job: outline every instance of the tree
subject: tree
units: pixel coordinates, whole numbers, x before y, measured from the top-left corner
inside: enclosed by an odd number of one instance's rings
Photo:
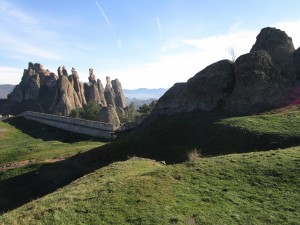
[[[134,122],[136,119],[136,112],[135,107],[133,101],[128,107],[126,111],[127,122]]]
[[[88,104],[83,106],[83,108],[76,108],[71,111],[69,116],[75,118],[79,118],[88,120],[92,120],[97,121],[99,115],[100,109],[99,105],[97,103],[93,102],[89,102]]]
[[[71,111],[69,115],[70,117],[75,118],[82,118],[82,115],[81,115],[83,111],[83,109],[78,107],[79,108],[76,108],[72,110]]]
[[[228,52],[231,58],[232,62],[235,62],[236,58],[236,53],[233,47],[230,47],[228,50]]]
[[[99,105],[95,102],[89,102],[89,103],[83,106],[82,118],[84,119],[97,121],[99,115],[100,109]]]
[[[136,110],[143,115],[149,115],[150,113],[156,105],[157,104],[157,100],[156,100],[152,101],[152,102],[148,104],[144,104],[138,108],[140,109]]]

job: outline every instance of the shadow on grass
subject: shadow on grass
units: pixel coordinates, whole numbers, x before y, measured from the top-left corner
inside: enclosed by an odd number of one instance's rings
[[[116,141],[69,158],[65,160],[43,166],[35,171],[4,180],[0,182],[0,210],[3,212],[16,208],[30,201],[41,197],[56,190],[61,187],[84,175],[92,172],[115,161],[121,161],[133,156],[153,159],[170,163],[179,163],[185,161],[188,152],[195,148],[201,151],[202,154],[208,156],[232,153],[237,153],[284,148],[300,145],[300,137],[296,135],[294,136],[289,136],[265,133],[251,133],[245,130],[222,125],[217,122],[226,117],[219,114],[195,114],[197,113],[175,116],[158,121],[144,128],[122,136]],[[25,132],[36,138],[44,138],[44,140],[51,140],[57,137],[44,137],[39,131],[42,127],[35,128],[41,124],[25,121],[21,119],[7,121]]]
[[[16,208],[33,200],[37,199],[58,189],[68,184],[78,178],[93,171],[98,168],[100,168],[108,164],[104,162],[86,162],[88,161],[79,158],[89,158],[84,156],[77,155],[72,157],[65,160],[53,163],[43,165],[38,169],[34,171],[0,181],[0,214]]]
[[[37,139],[41,139],[45,141],[54,141],[54,140],[66,143],[74,143],[78,142],[91,140],[98,141],[108,141],[102,138],[93,137],[86,135],[69,132],[61,129],[56,128],[37,122],[30,120],[28,120],[22,117],[12,117],[14,118],[9,118],[3,121],[13,126],[17,129],[30,136]]]
[[[120,159],[124,159],[134,156],[154,159],[158,161],[165,161],[168,163],[180,163],[187,160],[187,154],[194,149],[199,150],[203,156],[213,156],[234,153],[240,153],[271,150],[281,148],[286,148],[300,145],[300,137],[298,134],[284,135],[272,133],[255,132],[251,132],[243,128],[239,128],[223,125],[218,122],[231,116],[218,113],[192,113],[190,114],[182,114],[159,120],[142,129],[134,131],[120,138],[116,141],[106,146],[100,151],[91,151],[90,154],[94,154],[93,158],[98,160],[111,161],[116,161]]]

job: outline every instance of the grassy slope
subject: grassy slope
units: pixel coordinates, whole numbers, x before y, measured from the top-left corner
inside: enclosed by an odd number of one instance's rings
[[[300,111],[291,111],[282,113],[259,115],[236,117],[229,117],[223,114],[217,113],[197,113],[176,115],[162,120],[148,126],[141,130],[137,130],[123,137],[120,137],[118,141],[106,146],[99,151],[95,151],[94,158],[98,160],[109,161],[124,159],[128,156],[134,156],[150,158],[160,160],[164,160],[170,163],[176,163],[184,161],[188,152],[195,148],[201,151],[205,155],[217,155],[227,153],[249,152],[259,150],[267,150],[281,148],[285,148],[300,145]]]
[[[193,162],[164,166],[154,161],[134,158],[125,162],[114,163],[91,174],[85,176],[65,187],[55,192],[1,216],[0,220],[4,224],[299,224],[300,218],[299,204],[300,200],[299,184],[300,180],[300,147],[281,150],[231,155],[206,158]]]
[[[299,182],[299,177],[295,171],[299,168],[299,159],[298,148],[281,151],[256,153],[252,155],[235,155],[213,158],[206,158],[195,164],[183,164],[162,168],[155,163],[146,164],[142,161],[137,160],[141,165],[131,165],[131,161],[98,170],[95,174],[91,175],[93,179],[85,181],[77,192],[78,196],[84,194],[82,200],[74,195],[70,199],[66,197],[73,185],[68,186],[53,194],[54,197],[60,193],[60,198],[51,200],[51,207],[55,205],[54,201],[60,202],[58,208],[49,208],[42,198],[40,204],[31,205],[33,211],[30,211],[38,221],[47,215],[46,221],[50,224],[52,219],[59,223],[83,220],[92,223],[101,218],[107,223],[114,219],[120,221],[137,224],[147,220],[151,223],[187,223],[193,224],[194,220],[201,224],[201,220],[215,222],[224,217],[223,223],[231,224],[240,219],[244,222],[251,219],[245,214],[248,214],[260,223],[280,223],[286,219],[291,225],[299,215],[294,212],[295,204],[294,199],[298,201],[299,192],[294,190],[295,186],[294,182]],[[145,128],[121,137],[116,142],[87,151],[63,161],[49,165],[38,164],[33,166],[12,170],[2,175],[3,181],[0,181],[0,208],[4,210],[17,207],[33,199],[52,192],[77,178],[111,162],[127,159],[128,156],[146,157],[169,162],[183,162],[186,158],[186,153],[194,148],[201,149],[204,155],[218,155],[222,153],[243,152],[291,147],[300,145],[300,115],[299,110],[286,112],[240,117],[230,117],[215,113],[198,113],[177,115],[157,122]],[[52,132],[42,135],[42,129],[34,129],[38,124],[31,127],[31,122],[14,120],[9,123],[33,138],[32,141],[41,141],[45,142],[44,148],[50,143],[57,141],[66,146],[77,138]],[[6,215],[13,215],[8,221],[12,222],[14,217],[21,219],[23,207]],[[114,174],[121,173],[118,183],[105,184],[105,180],[114,178]],[[128,171],[136,171],[135,175],[128,180],[126,175]],[[149,176],[141,176],[145,169],[151,171]],[[231,162],[229,157],[237,157],[238,164]],[[222,201],[227,192],[233,196],[229,199]],[[39,157],[43,158],[43,154],[51,154],[48,149],[47,153],[42,151]],[[257,201],[254,193],[258,193],[261,205]],[[202,204],[208,207],[212,211],[205,211]],[[282,155],[286,152],[290,152],[290,158]],[[171,174],[182,174],[175,179]],[[137,208],[145,209],[146,215]],[[211,194],[213,195],[207,199],[203,196]],[[219,194],[218,190],[220,186],[224,187]],[[230,187],[233,191],[227,191],[226,186]],[[142,206],[145,200],[147,209]],[[289,215],[289,209],[295,216]],[[229,181],[222,181],[222,176]],[[284,209],[279,209],[280,202]],[[246,204],[246,209],[239,214]],[[77,203],[72,205],[73,198]],[[165,216],[161,215],[161,211],[165,212]],[[23,141],[20,146],[26,146]],[[113,214],[118,209],[118,215]],[[263,180],[267,182],[265,188]],[[243,191],[244,185],[248,189]],[[105,192],[99,190],[101,186]],[[36,207],[37,214],[33,213]],[[219,167],[224,162],[224,167]],[[116,191],[116,196],[111,195]],[[21,156],[17,160],[25,158]],[[247,193],[251,193],[249,199]],[[136,199],[136,193],[140,199]],[[274,197],[271,190],[275,192]],[[258,207],[258,212],[254,209]],[[93,183],[94,178],[97,182]]]
[[[22,118],[14,118],[6,122],[0,122],[0,164],[15,162],[25,160],[33,160],[40,161],[48,159],[66,157],[74,155],[80,152],[83,152],[104,144],[104,142],[94,141],[89,137],[59,130],[33,121],[29,121]]]
[[[69,183],[73,180],[93,170],[93,165],[89,166],[83,166],[79,163],[75,163],[77,155],[107,143],[99,140],[94,140],[90,137],[76,134],[51,127],[21,118],[14,118],[4,122],[0,122],[0,202],[0,211],[5,211],[19,206],[29,201],[34,198],[40,197],[50,192],[54,191],[58,188]],[[66,157],[70,157],[60,162],[52,163],[54,161],[63,159]]]

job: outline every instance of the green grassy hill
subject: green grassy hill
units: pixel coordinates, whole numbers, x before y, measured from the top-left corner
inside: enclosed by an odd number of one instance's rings
[[[65,131],[58,129],[19,117],[7,119],[5,122],[0,122],[0,141],[1,145],[0,152],[0,164],[16,162],[26,160],[30,160],[41,161],[49,159],[64,158],[89,150],[95,147],[101,146],[105,143],[94,138]]]
[[[3,224],[299,224],[300,218],[299,204],[300,200],[299,184],[300,180],[300,147],[281,150],[242,154],[235,154],[224,156],[205,158],[192,162],[166,166],[151,160],[133,158],[125,162],[114,163],[81,178],[61,189],[38,200],[33,201],[0,217]]]
[[[142,129],[137,130],[127,135],[120,137],[118,141],[106,146],[95,151],[93,158],[104,161],[114,161],[132,156],[148,158],[167,161],[169,163],[179,163],[186,160],[187,153],[197,148],[204,155],[208,156],[232,153],[239,153],[290,147],[300,145],[300,111],[289,111],[247,116],[231,116],[220,113],[202,113],[182,114],[162,119]]]
[[[197,113],[177,115],[162,119],[150,125],[127,134],[121,134],[115,142],[105,144],[86,139],[77,142],[78,137],[74,137],[72,133],[55,134],[62,131],[50,131],[50,127],[43,133],[43,128],[35,129],[41,125],[20,118],[4,123],[0,123],[0,144],[6,144],[6,148],[0,151],[0,157],[5,164],[27,160],[36,160],[34,164],[21,166],[0,172],[0,210],[16,209],[1,215],[0,220],[3,224],[140,224],[299,224],[300,218],[298,207],[300,198],[299,184],[300,160],[300,112],[296,109],[249,116],[232,116],[219,113]],[[202,159],[186,163],[189,153],[195,149],[202,154]],[[48,163],[47,158],[64,158],[54,163]],[[12,129],[11,134],[20,135],[19,142],[8,133]],[[168,166],[161,165],[160,160],[166,161]],[[34,151],[26,150],[26,146],[31,146]],[[18,150],[21,154],[12,154]],[[155,161],[140,158],[156,159]],[[33,149],[40,144],[39,149]]]
[[[0,209],[2,212],[19,206],[33,199],[44,195],[55,190],[60,187],[67,184],[73,180],[93,170],[92,165],[83,167],[81,164],[73,164],[79,154],[106,144],[107,143],[91,137],[68,132],[22,118],[11,118],[4,121],[0,121],[0,191]]]

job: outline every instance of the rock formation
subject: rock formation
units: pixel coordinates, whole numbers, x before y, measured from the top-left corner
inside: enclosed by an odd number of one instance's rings
[[[81,104],[81,105],[85,105],[87,103],[85,97],[84,92],[84,88],[83,84],[79,81],[79,76],[77,72],[74,67],[73,67],[71,71],[72,73],[73,74],[69,76],[69,79],[71,83],[74,88],[75,92],[76,92],[78,97]]]
[[[107,104],[104,94],[104,90],[105,90],[100,79],[97,79],[97,87],[99,92],[100,102],[102,106],[107,106]]]
[[[269,109],[274,108],[280,104],[282,98],[291,87],[291,83],[281,75],[279,67],[274,64],[270,55],[264,51],[252,51],[251,53],[240,56],[235,63],[236,84],[232,94],[226,105],[226,109],[233,112],[240,112],[244,113],[253,112],[257,112]]]
[[[300,79],[300,49],[295,50],[292,40],[285,32],[275,28],[263,28],[256,39],[256,42],[249,53],[241,56],[234,62],[226,60],[222,60],[207,67],[188,80],[186,83],[177,83],[164,94],[159,100],[146,122],[151,121],[158,117],[183,112],[220,110],[235,113],[254,113],[286,105],[287,103],[286,98],[299,82],[296,80]]]
[[[23,111],[32,109],[36,111],[43,112],[48,112],[53,102],[53,95],[55,95],[57,88],[57,81],[58,77],[54,73],[50,73],[49,71],[44,69],[42,65],[38,63],[34,64],[30,62],[28,65],[28,69],[25,69],[23,73],[22,79],[19,85],[18,84],[10,95],[7,101],[7,105],[2,107],[5,108],[5,113],[15,114],[19,113]]]
[[[0,110],[4,114],[17,114],[27,110],[49,113],[52,113],[65,116],[70,114],[71,110],[85,105],[90,102],[96,102],[102,109],[103,115],[99,115],[99,118],[104,122],[112,121],[115,125],[120,123],[116,110],[116,106],[123,110],[126,106],[126,104],[121,84],[118,80],[112,81],[114,85],[113,88],[108,77],[106,87],[105,90],[100,80],[96,80],[93,69],[89,69],[89,82],[84,84],[80,82],[78,73],[74,67],[72,68],[70,76],[65,66],[59,67],[57,71],[58,76],[48,70],[45,70],[41,64],[28,63],[28,69],[25,69],[21,82],[15,88]],[[117,95],[113,92],[115,87]],[[108,101],[110,105],[108,108],[107,106]]]
[[[233,63],[228,60],[222,60],[211,65],[207,67],[188,80],[186,83],[177,83],[171,88],[159,99],[158,103],[153,112],[160,114],[171,114],[183,112],[190,112],[199,110],[204,111],[209,111],[216,110],[223,107],[225,100],[232,91],[233,89],[235,80],[233,68]]]
[[[54,113],[54,114],[63,115],[68,115],[71,111],[73,109],[78,107],[82,107],[82,104],[78,96],[76,90],[75,92],[74,87],[70,81],[66,70],[63,66],[63,68],[59,67],[58,70],[59,77],[58,82],[58,97],[56,98],[56,102],[52,109]]]
[[[122,86],[118,79],[116,79],[111,81],[111,85],[114,91],[115,97],[114,102],[115,100],[115,104],[117,108],[121,108],[122,109],[126,107],[126,102],[122,87]]]
[[[279,66],[283,64],[287,59],[295,50],[292,40],[292,38],[288,36],[285,32],[275,28],[266,27],[268,28],[263,28],[259,34],[256,39],[256,43],[253,46],[250,52],[251,53],[256,51],[263,50],[267,52],[270,56],[272,58],[272,62],[277,65]]]
[[[107,106],[106,100],[104,96],[104,89],[102,84],[100,80],[99,79],[97,80],[92,68],[90,68],[89,71],[89,82],[85,84],[85,97],[86,95],[87,102],[96,102],[98,105],[103,106]]]
[[[114,99],[115,99],[115,95],[114,90],[111,85],[110,77],[107,76],[106,79],[106,86],[104,91],[104,95],[107,102],[107,105],[113,105],[111,106],[116,107]]]
[[[113,105],[109,105],[106,107],[102,107],[99,114],[99,121],[107,123],[110,123],[116,125],[120,125],[120,121],[116,111],[115,107],[111,106]]]

